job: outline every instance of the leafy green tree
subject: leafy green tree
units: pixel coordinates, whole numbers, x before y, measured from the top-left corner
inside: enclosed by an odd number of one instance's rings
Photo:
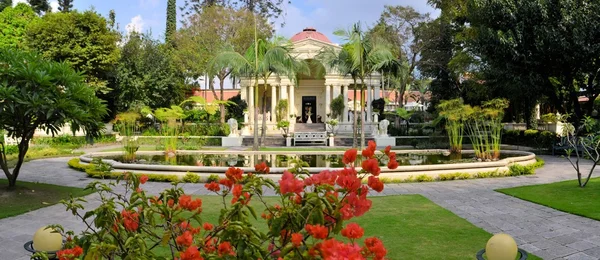
[[[395,57],[399,57],[399,63],[392,63],[392,65],[398,65],[407,64],[406,68],[401,75],[397,89],[397,102],[401,107],[403,103],[404,94],[415,78],[414,74],[420,62],[421,53],[425,46],[428,35],[422,32],[422,28],[430,19],[428,14],[420,13],[410,6],[388,6],[386,5],[382,14],[381,13],[380,22],[370,31],[379,37],[383,38],[390,43],[390,47]]]
[[[337,30],[334,34],[342,37],[348,41],[347,43],[349,56],[352,63],[352,69],[356,71],[357,78],[360,79],[361,87],[361,111],[364,111],[364,99],[365,81],[371,74],[379,71],[384,67],[395,61],[395,59],[388,44],[382,39],[378,39],[364,32],[361,28],[360,23],[355,23],[351,30]],[[361,135],[360,142],[362,151],[365,144],[365,135],[364,122],[361,122]]]
[[[51,8],[49,3],[48,0],[27,0],[27,1],[29,4],[38,15],[40,15],[43,13],[48,12]]]
[[[34,21],[40,19],[29,5],[24,3],[20,3],[14,7],[5,8],[0,14],[0,48],[4,48],[9,47],[23,49],[26,47],[25,39],[26,29],[27,26]]]
[[[185,15],[191,15],[195,13],[200,13],[203,8],[216,6],[229,7],[239,10],[243,9],[252,11],[252,12],[269,19],[276,19],[283,13],[282,4],[285,3],[291,3],[291,0],[227,0],[229,1],[221,0],[184,0],[184,6],[181,8]]]
[[[107,21],[97,13],[91,10],[86,12],[52,13],[46,14],[42,18],[31,23],[28,28],[26,35],[27,44],[31,49],[36,50],[45,57],[57,61],[64,61],[70,64],[78,71],[85,72],[88,84],[96,90],[105,94],[109,92],[108,83],[119,57],[117,45],[119,35],[107,27]]]
[[[12,7],[13,1],[11,0],[0,0],[0,12],[1,12],[5,9],[9,7]]]
[[[58,10],[62,12],[69,12],[72,10],[73,6],[73,1],[75,0],[58,0],[58,4],[59,4]]]
[[[241,98],[241,94],[239,94],[227,100],[236,105],[233,105],[227,106],[227,118],[234,118],[239,122],[243,122],[244,118],[244,114],[243,111],[247,109],[248,106],[246,101],[245,101]]]
[[[172,57],[171,49],[156,40],[152,39],[151,35],[141,35],[137,33],[133,33],[129,35],[128,40],[123,46],[121,50],[121,56],[117,66],[116,74],[115,101],[118,111],[127,111],[136,108],[147,106],[153,109],[161,107],[168,107],[173,104],[177,104],[183,100],[184,94],[184,77],[179,71]]]
[[[48,61],[35,54],[18,50],[6,49],[0,49],[0,65],[0,82],[0,129],[5,129],[9,136],[19,139],[18,148],[19,152],[16,166],[11,172],[7,166],[6,153],[6,147],[0,143],[0,166],[9,181],[9,187],[14,187],[29,147],[29,143],[38,127],[54,134],[68,122],[73,130],[83,130],[89,138],[98,136],[103,126],[101,119],[106,113],[106,107],[102,100],[96,97],[94,91],[85,84],[84,77],[75,71],[65,62],[59,63],[52,61]]]
[[[203,8],[200,13],[192,15],[184,22],[184,26],[177,32],[176,45],[176,58],[189,76],[195,78],[205,75],[210,79],[208,85],[216,100],[224,101],[224,85],[226,78],[230,76],[232,71],[228,64],[210,63],[213,58],[223,50],[232,50],[239,53],[243,53],[253,44],[254,34],[254,15],[250,12],[243,10],[235,10],[218,6]],[[262,40],[271,36],[271,28],[265,19],[257,18],[257,37]],[[220,96],[216,93],[214,80],[215,76],[219,80]],[[221,122],[225,123],[225,109],[221,106]]]
[[[177,15],[176,0],[168,0],[167,7],[167,18],[166,25],[165,42],[171,42],[172,39],[176,31],[177,23]]]
[[[213,64],[218,64],[218,66],[230,68],[236,74],[254,78],[254,103],[258,105],[258,83],[261,79],[266,87],[267,81],[270,76],[275,73],[281,76],[286,76],[290,79],[295,80],[298,73],[309,73],[308,65],[299,61],[292,55],[290,46],[280,38],[276,38],[270,41],[259,39],[255,36],[255,43],[246,51],[245,56],[233,50],[225,51],[218,54],[213,60]],[[256,106],[254,109],[254,142],[253,149],[257,151],[259,146],[258,133],[258,110]],[[263,140],[266,132],[266,120],[263,120],[262,134]],[[263,97],[263,109],[266,105],[266,101]]]

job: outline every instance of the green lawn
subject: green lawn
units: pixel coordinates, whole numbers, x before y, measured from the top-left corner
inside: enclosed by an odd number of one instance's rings
[[[380,237],[388,250],[388,259],[474,259],[477,252],[484,247],[491,234],[446,210],[420,195],[402,195],[398,196],[373,197],[373,207],[365,216],[351,220],[360,224],[365,230],[365,237],[376,236]],[[203,203],[203,220],[216,223],[221,205],[220,197],[208,196],[201,196]],[[254,199],[251,203],[259,214],[264,208]],[[266,198],[269,204],[276,203],[276,198]],[[260,229],[265,230],[265,224],[256,226]],[[529,259],[540,259],[531,255]]]
[[[585,188],[579,188],[577,180],[572,180],[548,184],[528,186],[496,190],[502,193],[522,199],[543,205],[562,211],[586,217],[600,221],[600,178],[592,178]]]
[[[58,203],[60,200],[69,198],[70,194],[77,197],[87,195],[91,193],[91,191],[78,188],[61,186],[46,184],[17,181],[17,187],[11,190],[8,190],[8,181],[4,179],[0,179],[0,209],[0,219],[21,214],[37,209]]]
[[[73,152],[73,150],[69,148],[56,147],[40,146],[30,147],[23,161],[26,162],[37,159],[49,158],[58,157],[63,157],[78,156],[84,153],[80,152]],[[18,160],[18,155],[19,154],[16,153],[7,155],[7,164],[9,168],[13,168],[16,164]]]

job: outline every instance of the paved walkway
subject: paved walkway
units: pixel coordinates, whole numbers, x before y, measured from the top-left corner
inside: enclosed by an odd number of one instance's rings
[[[475,225],[491,233],[503,232],[513,235],[520,247],[545,259],[600,259],[600,222],[562,212],[495,192],[494,189],[552,182],[576,178],[573,170],[565,159],[545,156],[546,166],[538,170],[536,175],[528,176],[426,183],[387,184],[381,195],[412,194],[421,194],[441,206],[466,219]],[[30,259],[23,249],[23,244],[31,239],[33,232],[40,227],[49,224],[60,224],[77,232],[83,229],[82,224],[60,205],[55,205],[13,217],[0,220],[0,259]],[[66,157],[33,161],[25,164],[19,180],[79,187],[85,187],[91,180],[82,173],[69,169],[66,165]],[[187,193],[202,195],[209,194],[202,184],[184,184],[183,186]],[[170,185],[166,183],[146,183],[145,190],[159,192]],[[99,202],[97,196],[91,195],[86,198],[89,204],[86,208],[98,206]]]

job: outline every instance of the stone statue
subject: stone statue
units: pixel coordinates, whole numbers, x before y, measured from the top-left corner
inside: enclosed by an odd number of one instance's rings
[[[385,119],[379,122],[379,135],[382,136],[388,136],[388,127],[390,123],[387,119]]]
[[[239,136],[238,129],[238,123],[236,119],[232,118],[230,118],[227,122],[228,126],[229,124],[230,132],[229,137],[235,137]]]

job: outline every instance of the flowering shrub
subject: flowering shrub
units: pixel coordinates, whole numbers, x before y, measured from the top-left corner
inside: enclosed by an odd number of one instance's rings
[[[363,158],[362,169],[358,170],[354,165],[358,154],[356,148],[346,151],[343,158],[346,167],[342,170],[332,171],[327,170],[311,175],[300,166],[284,173],[278,182],[253,174],[246,174],[240,169],[231,167],[225,172],[225,178],[205,184],[206,188],[222,198],[222,208],[218,222],[208,223],[202,219],[203,200],[185,194],[177,184],[154,197],[141,188],[149,178],[132,174],[126,174],[114,183],[105,184],[97,182],[90,183],[89,188],[96,190],[102,202],[98,208],[82,214],[82,198],[73,198],[63,202],[67,209],[82,220],[88,228],[78,236],[71,231],[65,232],[61,226],[54,226],[66,239],[65,249],[59,251],[57,256],[61,259],[177,259],[185,260],[204,259],[384,259],[387,252],[381,240],[376,237],[367,238],[360,242],[365,232],[358,224],[346,222],[365,213],[371,208],[372,203],[367,196],[370,191],[380,192],[385,188],[379,177],[381,170],[378,165],[380,158],[395,162],[395,154],[387,148],[380,154],[375,153],[376,145],[372,140],[362,153]],[[278,204],[270,205],[265,202],[263,193],[269,188],[278,194]],[[269,229],[261,230],[254,226],[252,219],[265,221]],[[255,201],[265,206],[265,210],[259,214],[248,202]],[[261,162],[255,169],[262,173],[269,173],[269,167]],[[367,186],[361,181],[368,178]],[[345,241],[337,239],[339,233]],[[115,191],[122,186],[124,191]]]

